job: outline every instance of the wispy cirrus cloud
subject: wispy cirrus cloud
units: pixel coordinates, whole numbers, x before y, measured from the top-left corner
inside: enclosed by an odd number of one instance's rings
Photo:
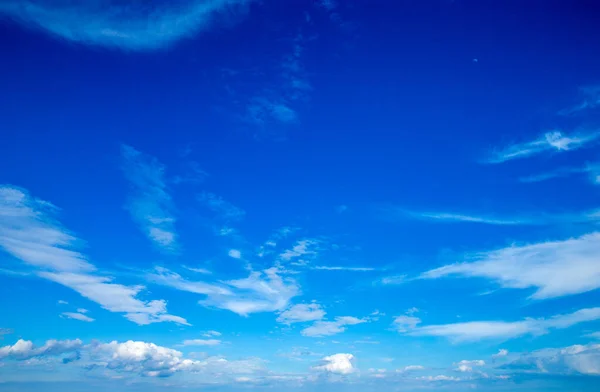
[[[495,151],[491,152],[484,162],[492,164],[497,164],[512,160],[525,158],[544,153],[570,151],[589,146],[597,142],[600,137],[600,131],[586,131],[567,135],[559,131],[551,131],[544,134],[540,137],[532,141],[510,145]]]
[[[163,1],[149,3],[125,2],[116,2],[107,0],[76,2],[44,0],[25,0],[16,2],[6,1],[0,2],[0,14],[4,14],[25,27],[42,31],[60,39],[83,44],[139,51],[154,50],[166,47],[184,38],[191,37],[216,25],[220,17],[225,17],[230,21],[233,14],[243,14],[251,0],[187,0],[175,2]]]
[[[281,323],[288,324],[320,320],[324,317],[326,313],[323,309],[320,304],[316,303],[312,303],[308,304],[297,304],[287,309],[281,313],[277,319],[277,321]]]
[[[568,116],[576,115],[588,110],[594,109],[600,106],[600,85],[593,86],[587,86],[580,88],[580,93],[582,97],[582,101],[576,105],[563,109],[558,112],[559,115]]]
[[[588,175],[590,180],[594,184],[600,184],[600,164],[588,164],[583,167],[564,167],[552,171],[521,177],[520,176],[519,181],[525,183],[535,183],[560,178],[568,177],[572,175],[583,174]]]
[[[160,249],[164,251],[175,253],[179,250],[175,225],[174,209],[171,197],[168,191],[165,179],[165,167],[155,158],[141,152],[130,146],[124,144],[120,147],[123,162],[122,169],[131,186],[131,193],[128,204],[128,209],[133,219],[148,238]]]
[[[57,208],[45,201],[34,198],[22,189],[5,185],[0,188],[0,246],[8,253],[35,269],[37,276],[60,284],[70,288],[109,311],[113,312],[124,313],[126,318],[139,324],[146,324],[165,321],[187,324],[186,319],[168,314],[165,300],[142,301],[136,297],[144,288],[140,286],[127,286],[114,283],[112,278],[100,275],[96,271],[96,267],[90,263],[85,255],[77,250],[80,240],[62,226],[56,219]]]
[[[519,246],[512,246],[492,251],[477,253],[466,258],[474,261],[451,264],[425,272],[419,277],[423,279],[435,279],[454,276],[487,278],[497,282],[501,287],[520,289],[533,288],[537,290],[529,297],[538,300],[582,293],[600,288],[600,265],[597,261],[597,256],[600,252],[600,233],[593,232],[580,237],[557,241],[551,241]]]
[[[87,322],[92,322],[96,320],[86,315],[79,312],[64,312],[60,314],[62,315],[61,316],[71,319]]]
[[[281,311],[287,307],[291,299],[300,294],[300,288],[294,280],[285,276],[285,272],[276,267],[273,267],[262,271],[252,271],[248,277],[240,279],[214,282],[196,281],[190,281],[175,273],[164,268],[160,268],[151,273],[147,274],[147,279],[151,282],[183,291],[204,295],[207,297],[199,301],[200,305],[228,310],[243,316],[246,316],[253,313]]]
[[[413,328],[406,331],[407,334],[413,336],[433,336],[444,337],[456,342],[475,341],[486,339],[490,339],[507,340],[527,335],[542,335],[547,333],[553,329],[565,329],[580,323],[600,320],[600,308],[584,308],[572,313],[557,315],[547,318],[534,319],[530,318],[519,321],[478,321],[437,325],[432,325]]]
[[[360,272],[367,272],[376,271],[377,269],[373,267],[360,267],[338,266],[328,266],[321,265],[317,266],[313,266],[309,268],[314,270],[331,271],[339,271]]]

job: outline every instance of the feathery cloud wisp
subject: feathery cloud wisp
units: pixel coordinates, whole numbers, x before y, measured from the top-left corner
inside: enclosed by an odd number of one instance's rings
[[[597,141],[600,136],[600,132],[597,131],[570,135],[566,135],[559,131],[552,131],[546,133],[536,140],[519,144],[514,144],[499,150],[491,153],[485,162],[490,164],[502,163],[511,160],[524,158],[547,152],[560,152],[569,151],[585,147]]]
[[[492,279],[505,288],[533,288],[537,290],[529,297],[533,299],[544,299],[582,293],[600,288],[600,265],[597,261],[597,256],[600,252],[600,233],[593,232],[580,237],[559,241],[552,241],[520,246],[513,246],[497,250],[476,254],[471,257],[477,261],[452,264],[425,272],[419,277],[425,279],[434,279],[451,276],[476,277]]]
[[[164,175],[165,167],[154,157],[144,154],[129,145],[122,145],[121,150],[123,162],[123,171],[132,188],[132,192],[128,205],[129,212],[146,236],[160,249],[169,252],[177,252],[178,248],[176,231],[174,226],[175,222],[171,197],[168,192]]]
[[[346,326],[359,324],[364,323],[368,321],[367,319],[360,319],[355,317],[349,316],[343,316],[339,317],[335,317],[335,321],[316,321],[313,325],[302,330],[301,332],[302,336],[315,337],[329,336],[344,332],[346,330]]]
[[[186,320],[177,316],[169,315],[166,310],[165,300],[142,301],[136,297],[144,288],[140,286],[126,286],[114,283],[111,278],[97,275],[95,266],[88,261],[86,256],[76,250],[76,246],[80,241],[57,222],[54,216],[56,208],[49,203],[32,197],[24,190],[9,186],[1,186],[0,191],[0,246],[16,258],[35,268],[38,276],[70,288],[111,312],[125,313],[126,318],[139,324],[147,324],[155,322],[170,321],[182,324],[187,324]]]
[[[0,2],[0,14],[4,14],[26,27],[43,31],[61,39],[84,44],[140,51],[157,49],[166,47],[185,37],[190,37],[213,26],[220,15],[227,14],[229,18],[233,11],[242,12],[250,0],[188,0],[181,2],[161,2],[150,5],[135,2],[123,3],[106,0],[74,2],[43,0],[23,0],[18,2]]]
[[[282,312],[277,319],[278,322],[286,324],[290,324],[294,323],[312,321],[320,320],[324,317],[326,313],[319,304],[315,303],[309,304],[298,304],[291,307]]]

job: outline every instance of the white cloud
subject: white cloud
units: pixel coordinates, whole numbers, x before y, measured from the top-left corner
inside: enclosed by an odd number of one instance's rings
[[[401,275],[396,275],[384,277],[374,282],[375,284],[390,285],[398,285],[403,284],[407,282],[407,276],[403,274]]]
[[[20,360],[25,360],[40,356],[57,356],[80,349],[83,345],[82,341],[78,339],[72,340],[48,340],[42,347],[37,347],[30,341],[19,339],[14,345],[8,346],[0,347],[0,359],[5,358]]]
[[[575,294],[591,291],[600,287],[600,265],[597,261],[597,256],[600,252],[600,233],[590,233],[580,237],[559,241],[544,242],[521,246],[513,246],[497,250],[476,254],[472,256],[476,261],[448,265],[423,273],[420,278],[433,279],[455,275],[469,277],[480,277],[495,280],[504,288],[515,288],[519,289],[532,288],[538,289],[530,296],[534,299],[543,299]]]
[[[68,318],[81,321],[88,322],[92,322],[96,320],[92,318],[80,313],[66,312],[62,312],[61,315]]]
[[[31,197],[23,190],[8,186],[0,187],[0,244],[9,254],[38,269],[37,275],[75,290],[83,296],[101,305],[105,310],[126,313],[125,317],[139,324],[147,324],[153,322],[170,321],[182,324],[188,324],[183,318],[166,314],[166,301],[158,300],[146,302],[135,298],[144,288],[140,286],[128,286],[112,283],[112,279],[94,274],[96,268],[88,261],[86,256],[73,249],[80,241],[58,223],[53,214],[57,210],[51,204]]]
[[[583,97],[583,101],[576,105],[565,109],[561,110],[558,114],[566,116],[575,115],[587,110],[596,109],[594,108],[600,107],[600,86],[596,85],[597,86],[588,86],[580,88],[580,92]]]
[[[198,196],[198,200],[205,205],[211,210],[217,214],[222,219],[229,222],[234,221],[238,221],[242,219],[245,215],[245,211],[237,207],[225,200],[221,197],[213,193],[207,192],[203,192]]]
[[[420,365],[409,365],[407,366],[406,366],[402,369],[400,369],[401,372],[405,372],[416,371],[425,370],[425,367],[424,367]]]
[[[237,259],[241,259],[242,256],[240,251],[236,249],[230,249],[228,252],[229,257],[231,257]]]
[[[406,212],[407,215],[414,218],[433,221],[448,222],[479,223],[493,225],[522,225],[535,224],[537,222],[526,219],[506,219],[474,215],[468,215],[455,213],[433,212]]]
[[[563,348],[555,349],[556,348],[538,350],[528,354],[524,354],[518,359],[502,367],[506,369],[512,369],[531,372],[532,371],[541,373],[567,375],[573,374],[592,375],[596,376],[600,375],[600,344],[591,344],[587,345],[575,345]]]
[[[352,373],[356,370],[353,364],[354,358],[353,354],[343,353],[340,353],[322,358],[323,364],[313,367],[314,370],[323,371],[332,373],[345,375]]]
[[[128,209],[132,217],[144,233],[159,249],[170,252],[178,252],[177,236],[175,229],[175,220],[171,196],[169,194],[164,176],[165,168],[156,158],[141,152],[128,145],[122,145],[121,150],[123,162],[123,171],[132,188],[132,193],[128,203]]]
[[[68,302],[63,300],[59,300],[56,302],[60,305],[68,305]]]
[[[153,272],[146,274],[146,279],[150,282],[174,288],[183,291],[199,294],[203,294],[207,295],[214,294],[232,295],[233,294],[229,288],[222,284],[212,283],[208,283],[200,281],[190,281],[185,279],[180,275],[163,267],[155,267]]]
[[[492,355],[492,357],[493,359],[505,357],[508,355],[509,351],[505,349],[499,349],[498,353]]]
[[[40,30],[64,40],[97,46],[111,47],[129,50],[153,50],[169,46],[181,39],[193,36],[210,28],[219,16],[226,15],[230,18],[234,11],[244,11],[248,0],[191,0],[180,2],[176,5],[169,2],[161,2],[159,6],[144,6],[135,2],[126,4],[107,0],[88,2],[59,2],[47,0],[24,0],[17,2],[0,2],[0,14],[4,14],[28,28]]]
[[[310,268],[314,270],[336,271],[340,271],[361,272],[366,272],[375,271],[376,269],[377,268],[369,267],[355,267],[335,266],[315,266]]]
[[[587,174],[589,177],[591,182],[596,184],[598,183],[597,179],[600,174],[600,166],[597,162],[593,164],[588,164],[583,167],[565,167],[557,169],[553,171],[527,176],[521,177],[519,179],[520,182],[529,183],[535,183],[549,180],[559,178],[567,177],[574,174]]]
[[[210,330],[203,333],[202,336],[207,337],[218,337],[223,335],[220,332],[212,330]]]
[[[315,303],[309,304],[298,304],[291,307],[282,312],[277,319],[278,322],[286,324],[290,324],[299,322],[303,322],[320,320],[324,317],[326,313],[319,304]]]
[[[79,313],[80,313],[84,314],[90,312],[86,309],[82,308],[78,308],[77,311]]]
[[[417,327],[417,325],[421,323],[421,319],[417,317],[411,316],[403,315],[395,318],[393,322],[395,328],[400,332],[406,332],[413,329]]]
[[[454,365],[458,366],[457,367],[456,370],[462,372],[471,372],[473,371],[473,367],[478,367],[485,366],[485,361],[483,360],[462,360]]]
[[[183,343],[184,346],[213,346],[218,345],[222,342],[221,341],[216,339],[194,339],[190,340],[185,340]]]
[[[476,341],[484,339],[495,339],[506,340],[526,335],[540,335],[548,333],[551,329],[564,329],[580,323],[585,322],[600,320],[600,307],[581,309],[572,313],[558,315],[548,318],[532,319],[530,318],[519,321],[508,322],[506,321],[479,321],[459,323],[426,326],[413,328],[408,330],[407,334],[413,336],[434,336],[445,337],[456,342],[469,341]]]
[[[539,154],[546,152],[563,152],[578,149],[590,144],[600,137],[600,132],[595,132],[581,133],[568,136],[558,131],[552,131],[546,133],[536,140],[519,144],[515,144],[494,152],[487,158],[487,163],[502,163],[511,160],[524,158]]]
[[[359,324],[364,323],[368,321],[367,319],[360,319],[355,317],[349,316],[343,316],[339,317],[335,317],[335,321],[316,321],[313,325],[302,330],[301,332],[302,336],[315,337],[329,336],[344,332],[346,330],[346,326]]]
[[[420,380],[429,381],[452,381],[456,382],[457,381],[461,381],[461,378],[454,377],[452,376],[441,375],[437,375],[435,376],[423,376],[419,378]]]
[[[296,242],[296,243],[292,248],[287,250],[280,254],[280,259],[288,262],[300,258],[313,258],[317,256],[318,252],[318,247],[319,241],[312,239],[304,239]]]

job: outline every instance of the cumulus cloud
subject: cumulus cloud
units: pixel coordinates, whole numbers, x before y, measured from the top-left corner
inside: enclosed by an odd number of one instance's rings
[[[486,162],[489,163],[502,163],[511,160],[529,157],[543,153],[552,152],[562,152],[574,150],[588,146],[596,142],[600,136],[600,132],[586,132],[570,135],[566,135],[559,131],[551,131],[532,141],[508,146],[490,154]]]
[[[177,252],[178,248],[172,199],[168,191],[165,179],[165,167],[156,158],[143,153],[128,145],[121,145],[121,151],[123,163],[122,167],[125,175],[131,186],[131,194],[128,204],[128,209],[132,217],[144,233],[159,249],[169,252]]]
[[[64,40],[90,45],[118,48],[128,50],[152,50],[166,47],[185,37],[190,37],[210,28],[219,16],[225,14],[230,18],[233,11],[241,12],[250,0],[186,0],[175,3],[167,1],[153,2],[150,7],[145,4],[133,2],[126,3],[104,0],[89,2],[79,2],[40,0],[24,0],[17,2],[0,2],[0,13],[8,16],[25,27],[39,30]]]
[[[79,349],[83,346],[83,342],[79,339],[71,340],[48,340],[43,346],[37,347],[31,341],[20,339],[13,345],[0,347],[0,359],[7,358],[17,360],[25,360],[36,357],[45,356],[59,356],[63,354],[75,351]]]
[[[125,317],[139,324],[145,324],[164,321],[170,321],[182,324],[188,324],[182,317],[168,315],[165,300],[143,301],[135,297],[145,288],[141,286],[126,286],[114,283],[110,277],[101,276],[95,273],[96,267],[88,261],[85,255],[77,251],[76,246],[81,242],[55,220],[56,208],[47,202],[33,198],[24,190],[4,185],[0,190],[0,245],[5,251],[29,265],[36,268],[38,276],[70,288],[112,312],[125,313]]]
[[[302,330],[301,332],[302,336],[315,337],[329,336],[344,332],[347,326],[359,324],[364,323],[368,321],[367,319],[360,319],[355,317],[349,316],[342,316],[340,317],[336,317],[334,321],[318,321],[309,327]]]
[[[568,375],[600,375],[600,344],[589,344],[587,345],[575,345],[563,348],[558,348],[544,349],[521,355],[518,359],[503,366],[503,368],[518,371],[536,372],[549,374]]]
[[[408,365],[401,369],[398,370],[401,372],[407,372],[424,370],[426,368],[420,365]]]
[[[290,324],[294,323],[312,321],[320,320],[324,317],[326,313],[319,304],[315,303],[309,304],[298,304],[291,307],[282,312],[277,319],[278,322],[286,324]]]
[[[323,364],[313,367],[314,370],[344,375],[352,373],[356,370],[353,364],[354,359],[354,355],[346,353],[340,353],[324,357],[322,360]]]
[[[495,359],[505,357],[508,355],[509,351],[505,349],[499,349],[498,353],[492,355],[492,358]]]
[[[478,321],[417,327],[407,331],[407,334],[413,336],[434,336],[445,337],[457,342],[470,341],[476,341],[484,339],[495,339],[506,340],[528,335],[540,335],[548,333],[551,329],[564,329],[583,322],[595,321],[600,319],[600,308],[586,308],[567,314],[561,314],[548,318],[534,319],[530,318],[519,321]]]
[[[242,256],[240,251],[236,249],[230,249],[228,252],[229,257],[231,257],[237,259],[241,259]]]
[[[600,288],[600,265],[597,261],[597,256],[600,252],[600,233],[593,232],[580,237],[559,241],[552,241],[520,246],[514,246],[492,251],[479,253],[471,256],[475,261],[448,265],[425,272],[420,278],[433,279],[450,276],[478,277],[491,279],[497,282],[504,288],[515,288],[520,289],[533,288],[537,290],[531,295],[531,299],[544,299],[582,293]]]
[[[395,328],[400,332],[406,332],[413,329],[417,327],[417,325],[421,323],[421,319],[414,316],[403,315],[395,318],[393,322]]]

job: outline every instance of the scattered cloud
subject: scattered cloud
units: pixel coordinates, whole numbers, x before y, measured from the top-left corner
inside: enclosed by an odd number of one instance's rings
[[[532,319],[530,318],[519,321],[508,322],[506,321],[481,321],[425,326],[407,329],[406,334],[413,336],[435,336],[444,337],[456,342],[471,341],[476,341],[484,339],[493,339],[506,340],[528,335],[536,336],[545,334],[554,329],[564,329],[583,322],[595,321],[600,319],[600,308],[584,308],[569,314],[564,314],[558,315],[548,318]]]
[[[211,275],[212,273],[210,270],[202,268],[191,267],[187,266],[181,266],[184,268],[190,271],[198,273],[207,275]]]
[[[581,293],[597,289],[600,285],[600,265],[597,261],[597,256],[600,252],[600,233],[593,232],[580,237],[559,241],[552,241],[520,246],[512,246],[497,250],[475,254],[469,257],[477,261],[452,264],[428,271],[420,276],[424,279],[435,279],[450,276],[477,277],[492,279],[505,288],[515,288],[519,289],[532,288],[537,290],[529,297],[537,300]]]
[[[462,360],[454,365],[458,366],[457,367],[456,370],[460,372],[471,372],[473,371],[473,367],[478,367],[485,366],[485,361],[483,360]]]
[[[210,330],[203,333],[202,336],[207,337],[218,337],[223,335],[220,332],[212,330]]]
[[[58,299],[57,304],[62,305],[68,305],[68,302],[63,300],[59,300]]]
[[[562,152],[574,150],[588,146],[597,140],[600,136],[600,132],[596,131],[592,132],[583,132],[571,135],[566,135],[559,131],[552,131],[546,133],[537,139],[532,141],[519,144],[514,144],[494,152],[487,158],[486,163],[496,164],[516,159],[521,159],[548,152]]]
[[[303,336],[312,337],[316,337],[329,336],[344,332],[347,326],[359,324],[364,323],[368,321],[368,319],[360,319],[355,317],[349,316],[343,316],[339,317],[335,317],[335,321],[317,321],[312,325],[302,330],[301,333]]]
[[[184,346],[213,346],[218,345],[222,342],[221,341],[216,339],[194,339],[190,340],[185,340],[183,343]]]
[[[294,323],[303,322],[314,321],[323,319],[326,313],[319,304],[315,303],[309,304],[297,304],[287,309],[278,316],[277,321],[284,324],[290,324]]]
[[[188,38],[214,27],[220,16],[227,15],[229,20],[234,13],[244,14],[249,0],[189,0],[172,4],[168,2],[160,2],[151,6],[135,3],[127,4],[106,0],[90,2],[59,2],[47,0],[25,0],[18,2],[0,2],[0,14],[4,14],[27,28],[42,31],[52,36],[68,41],[89,45],[139,51],[155,50],[167,47],[184,38]]]
[[[525,219],[505,219],[474,215],[468,215],[452,213],[434,212],[406,212],[407,216],[418,219],[432,221],[436,221],[452,223],[478,223],[492,225],[521,225],[534,224],[536,222]]]
[[[492,355],[492,358],[495,359],[505,357],[508,355],[509,351],[505,349],[499,349],[498,353]]]
[[[418,371],[425,370],[425,367],[424,367],[420,365],[408,365],[401,369],[398,370],[401,372],[405,372]]]
[[[519,181],[525,183],[535,183],[554,179],[567,177],[576,174],[587,174],[589,177],[591,182],[595,184],[600,183],[599,179],[600,173],[600,165],[596,163],[593,164],[589,163],[583,167],[565,167],[557,169],[553,171],[523,177],[519,177]]]
[[[315,366],[312,369],[319,371],[345,375],[355,372],[356,370],[353,363],[355,357],[351,354],[345,353],[339,353],[334,355],[323,357],[321,365]]]
[[[403,316],[398,316],[394,319],[393,324],[396,329],[400,332],[406,332],[413,329],[417,327],[417,325],[421,323],[421,319],[417,317],[413,316],[401,315]]]
[[[175,218],[173,214],[173,205],[171,197],[168,192],[165,177],[165,167],[155,158],[141,152],[130,146],[124,144],[120,147],[123,162],[122,169],[131,187],[131,194],[127,207],[133,219],[140,227],[142,231],[159,249],[173,253],[178,252],[177,236],[175,228]]]
[[[67,318],[86,322],[92,322],[96,320],[86,315],[85,314],[72,312],[64,312],[60,314],[62,315],[62,316]]]
[[[230,249],[228,252],[229,257],[231,257],[237,259],[241,259],[242,256],[240,251],[236,249]]]
[[[33,198],[24,190],[9,186],[2,186],[0,190],[0,246],[16,258],[35,268],[38,276],[70,288],[109,311],[114,312],[125,313],[125,317],[134,322],[141,324],[165,321],[187,324],[184,318],[167,314],[165,300],[143,301],[135,297],[145,288],[139,286],[128,286],[112,283],[112,278],[102,276],[95,274],[96,267],[88,261],[86,256],[76,250],[76,246],[82,242],[60,225],[55,218],[57,208],[47,202]]]
[[[375,271],[378,269],[371,267],[356,267],[334,266],[314,266],[310,268],[314,270],[335,271],[343,271],[360,272],[364,272]]]
[[[298,262],[303,259],[311,259],[316,257],[320,249],[319,247],[320,241],[313,239],[303,239],[298,241],[291,249],[286,250],[280,254],[279,258],[283,261],[288,262]]]
[[[408,280],[407,276],[403,274],[399,275],[394,275],[381,278],[375,281],[374,284],[389,285],[398,285],[406,283]]]

